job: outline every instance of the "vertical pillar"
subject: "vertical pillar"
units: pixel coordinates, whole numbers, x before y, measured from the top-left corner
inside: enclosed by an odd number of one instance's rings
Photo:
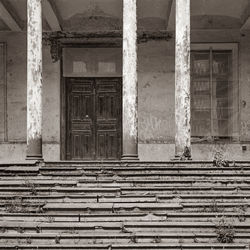
[[[137,112],[138,106],[137,73],[137,11],[137,7],[136,0],[123,0],[123,154],[122,156],[123,160],[138,160],[138,116]]]
[[[42,159],[42,9],[41,0],[27,0],[27,159]]]
[[[175,127],[176,131],[175,140],[175,156],[182,159],[191,157],[191,138],[190,115],[190,0],[176,0],[176,44],[175,79]]]

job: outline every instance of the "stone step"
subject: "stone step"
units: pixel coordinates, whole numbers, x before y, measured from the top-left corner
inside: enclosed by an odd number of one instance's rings
[[[167,184],[171,183],[176,184],[183,183],[188,184],[197,182],[200,183],[212,183],[210,184],[218,183],[223,184],[246,183],[250,183],[250,178],[243,177],[221,178],[212,178],[202,177],[198,178],[192,177],[194,178],[186,177],[168,177],[156,178],[152,177],[152,176],[142,180],[142,179],[137,177],[135,178],[121,178],[99,177],[98,179],[91,177],[75,177],[73,181],[71,177],[62,177],[40,176],[35,176],[37,177],[32,176],[28,177],[15,176],[11,177],[0,177],[0,184],[4,186],[5,185],[24,185],[28,183],[41,184],[49,184],[47,185],[56,184],[63,184],[63,180],[67,184],[71,184],[73,185],[77,183],[82,184],[110,184],[114,183],[123,184]]]
[[[86,212],[101,211],[105,211],[109,213],[113,213],[118,212],[121,210],[141,210],[152,211],[156,210],[157,211],[161,211],[178,210],[183,208],[183,206],[177,203],[152,203],[148,202],[150,203],[50,203],[46,204],[43,208],[46,212],[50,211],[55,211],[59,212],[61,211],[65,212],[65,211],[69,212],[71,211],[80,212],[84,211]]]
[[[42,250],[64,250],[62,249],[69,250],[77,250],[81,249],[90,250],[157,250],[161,249],[172,250],[206,250],[240,250],[242,249],[246,250],[248,245],[246,244],[225,244],[207,243],[203,243],[181,244],[183,243],[176,244],[172,243],[172,244],[151,243],[145,244],[132,243],[128,244],[91,244],[93,245],[86,244],[72,245],[72,243],[64,245],[62,244],[47,245],[45,244],[39,246],[25,243],[27,244],[22,244],[18,246],[18,249],[23,250],[37,249]],[[16,244],[6,246],[6,244],[2,244],[4,245],[0,245],[0,249],[9,250],[16,250],[17,248]]]
[[[166,200],[181,199],[183,202],[193,200],[199,201],[210,200],[219,200],[223,201],[232,200],[237,200],[248,201],[250,198],[250,194],[247,192],[228,192],[226,191],[218,193],[218,192],[213,191],[211,192],[204,192],[184,193],[175,194],[175,192],[168,194],[163,194],[165,193],[160,194],[156,193],[151,194],[145,193],[140,194],[129,193],[125,195],[121,194],[100,194],[102,195],[95,194],[85,193],[87,194],[81,193],[60,193],[40,194],[36,194],[22,195],[22,192],[15,192],[16,195],[4,194],[0,194],[0,200],[2,201],[7,200],[11,200],[16,198],[24,201],[27,200],[40,200],[38,199],[52,200],[56,199],[63,200],[67,199],[72,201],[76,200],[83,201],[88,199],[102,202],[111,201],[115,201],[120,200],[124,202],[131,200],[140,201],[144,201],[146,198],[150,201],[155,201],[156,196],[158,200]]]
[[[77,181],[61,180],[31,180],[33,181],[28,180],[20,181],[22,180],[17,181],[17,180],[12,181],[0,180],[0,188],[3,187],[21,187],[40,186],[51,187],[56,186],[75,186],[77,185]]]
[[[68,161],[62,162],[64,161],[61,161],[57,162],[46,162],[44,167],[55,168],[65,167],[70,168],[86,167],[89,168],[158,168],[156,167],[163,168],[218,168],[236,168],[249,167],[250,165],[249,161],[244,161],[246,162],[240,161],[233,162],[228,161],[229,165],[228,167],[216,167],[212,161],[189,161],[191,162],[185,161],[175,161],[177,162],[170,161],[166,161],[162,162],[158,161],[152,162],[146,161],[148,162],[139,161],[141,162],[110,162],[106,161],[98,162],[99,161],[91,162],[86,162],[88,161],[80,162],[81,161],[75,162]]]
[[[205,172],[207,173],[196,171],[189,171],[191,172],[185,171],[158,171],[154,170],[148,171],[142,172],[144,171],[131,171],[127,170],[127,171],[114,172],[112,171],[104,173],[102,172],[96,172],[93,170],[88,172],[88,171],[81,170],[73,171],[46,171],[40,170],[40,173],[44,176],[63,176],[61,177],[70,176],[85,176],[99,178],[107,177],[128,178],[141,178],[139,177],[149,178],[161,176],[162,177],[170,177],[168,176],[175,177],[208,177],[206,178],[213,177],[227,177],[231,178],[240,177],[244,177],[249,178],[250,176],[250,170],[248,171],[233,171],[227,172],[217,171]]]
[[[168,188],[168,187],[172,188],[173,186],[176,188],[185,188],[185,187],[189,188],[193,187],[193,188],[197,187],[201,189],[204,188],[208,189],[209,188],[233,188],[231,187],[240,188],[245,188],[249,187],[250,182],[246,181],[220,182],[219,181],[213,182],[196,181],[192,182],[179,181],[173,182],[163,182],[159,181],[149,182],[122,182],[118,181],[108,182],[93,182],[79,183],[76,181],[56,181],[28,181],[24,182],[20,181],[0,181],[0,191],[5,189],[9,190],[10,187],[15,190],[19,190],[23,188],[35,188],[44,187],[48,188],[59,187],[95,188],[154,188]]]
[[[127,177],[122,178],[118,176],[108,177],[110,176],[85,176],[75,177],[72,181],[72,177],[66,176],[42,176],[44,175],[29,176],[25,177],[16,175],[14,176],[10,176],[0,177],[0,182],[7,182],[22,181],[39,183],[40,181],[43,182],[47,181],[53,183],[53,181],[61,183],[63,181],[69,182],[74,181],[81,183],[111,183],[115,182],[120,183],[155,183],[174,182],[172,183],[185,182],[189,183],[200,182],[213,183],[217,182],[225,184],[229,183],[240,182],[244,182],[249,183],[250,179],[244,176],[228,177],[218,176],[220,177],[216,177],[192,176],[193,177],[187,176],[148,176],[144,179],[136,177]]]
[[[151,243],[155,242],[162,243],[183,243],[181,244],[197,242],[198,243],[216,243],[217,236],[216,232],[212,233],[182,233],[182,234],[158,232],[144,232],[128,233],[119,232],[121,233],[106,232],[78,233],[72,231],[71,233],[67,232],[58,234],[56,233],[28,233],[24,232],[20,233],[0,233],[0,244],[3,243],[8,242],[8,244],[20,243],[20,241],[24,243],[36,244],[40,244],[45,243],[48,245],[59,244],[71,244],[73,241],[76,244],[96,244],[101,243],[105,244],[109,243],[113,244],[116,243],[130,243],[132,242],[140,244],[145,243]],[[245,233],[235,233],[234,236],[234,243],[241,243],[245,240],[249,238],[249,234]]]
[[[246,212],[242,213],[238,212],[203,212],[199,213],[185,212],[161,212],[151,213],[143,212],[125,213],[125,212],[117,214],[118,213],[111,213],[107,214],[103,213],[96,214],[78,213],[80,214],[70,213],[52,213],[48,214],[44,213],[27,213],[23,214],[19,213],[9,213],[5,212],[0,214],[0,221],[21,221],[26,222],[30,221],[49,222],[89,222],[93,221],[106,222],[112,221],[116,222],[125,221],[201,221],[199,222],[207,221],[211,222],[218,219],[223,218],[231,218],[237,221],[241,222],[245,222],[250,220],[250,213]]]
[[[95,197],[87,196],[78,197],[70,196],[55,196],[57,195],[51,196],[35,196],[37,195],[31,196],[27,195],[27,197],[21,195],[17,198],[13,198],[13,196],[0,197],[0,207],[10,203],[24,203],[22,204],[38,203],[91,203],[89,202],[96,203],[145,203],[143,202],[150,203],[154,203],[178,202],[182,204],[199,203],[205,204],[203,202],[209,203],[210,206],[214,206],[225,203],[232,204],[234,207],[236,202],[241,205],[250,204],[250,198],[245,198],[242,196],[235,198],[229,196],[225,198],[217,197],[204,197],[198,198],[175,196],[164,197],[152,196],[132,197],[134,196],[119,196],[115,197],[101,196],[93,196]]]
[[[221,195],[249,195],[250,191],[250,186],[243,185],[245,186],[227,186],[229,187],[215,186],[211,187],[205,186],[201,187],[197,186],[190,186],[186,187],[182,186],[170,186],[154,187],[156,186],[148,187],[84,187],[64,187],[60,186],[50,187],[36,187],[32,186],[24,187],[0,187],[1,196],[5,195],[14,197],[18,195],[23,196],[36,195],[40,196],[59,195],[69,196],[70,195],[84,195],[82,196],[91,195],[98,195],[99,197],[104,195],[125,196],[141,196],[145,195],[158,196],[171,196],[178,197],[181,195],[201,195],[201,198],[204,194],[219,195],[221,198]]]
[[[250,237],[250,162],[230,163],[229,167],[214,167],[211,162],[145,163],[138,162],[134,163],[104,162],[95,163],[61,162],[29,167],[25,166],[20,170],[20,166],[0,166],[0,249],[12,249],[63,249],[183,249],[247,249]],[[228,244],[222,244],[218,242],[218,230],[223,220],[227,221],[234,230],[234,243]]]
[[[107,222],[103,221],[89,222],[81,221],[83,222],[33,222],[11,221],[0,221],[0,227],[7,229],[5,230],[16,228],[20,228],[33,229],[37,227],[44,229],[60,229],[73,228],[76,230],[123,230],[124,227],[128,229],[134,229],[139,231],[142,229],[150,230],[155,229],[159,229],[159,230],[168,228],[169,229],[182,229],[197,228],[206,230],[215,228],[218,221],[211,222],[207,221],[208,222],[180,222],[176,221],[175,223],[168,221],[129,221]],[[250,225],[246,222],[240,222],[237,224],[232,222],[236,230],[244,229],[245,232],[250,231]]]

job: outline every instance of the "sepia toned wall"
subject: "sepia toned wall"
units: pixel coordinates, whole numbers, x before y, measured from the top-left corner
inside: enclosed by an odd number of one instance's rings
[[[1,32],[1,42],[5,42],[7,45],[7,115],[8,130],[6,132],[8,136],[8,142],[0,142],[0,161],[24,161],[26,156],[26,97],[27,99],[26,72],[27,68],[26,63],[27,54],[26,49],[26,33]],[[49,48],[44,46],[43,61],[43,136],[44,144],[43,146],[45,155],[50,159],[59,159],[60,124],[60,72],[60,67],[59,63],[52,63]]]
[[[175,62],[174,47],[174,38],[170,41],[166,42],[153,41],[139,46],[139,66],[138,70],[139,88],[139,155],[142,160],[168,160],[174,157],[174,137],[175,133],[174,122],[174,66]],[[236,30],[215,30],[211,31],[207,30],[201,31],[196,30],[191,32],[191,43],[238,43],[239,47],[239,53],[238,57],[239,61],[238,69],[239,79],[239,129],[240,141],[231,143],[227,142],[219,143],[192,143],[192,158],[195,160],[211,160],[218,151],[222,152],[226,158],[233,160],[249,160],[250,144],[250,100],[249,96],[250,90],[250,71],[249,67],[250,57],[250,36],[247,32]],[[246,150],[242,150],[242,145],[246,146]]]
[[[139,154],[140,160],[170,160],[174,155],[174,136],[175,132],[174,121],[174,85],[175,55],[174,51],[175,45],[174,38],[169,41],[149,41],[139,44],[138,49],[138,54],[139,120]],[[24,161],[26,154],[26,45],[26,33],[2,32],[0,42],[7,42],[7,100],[8,142],[0,142],[0,161]],[[231,30],[223,32],[219,31],[193,31],[191,37],[192,42],[239,42],[239,77],[240,95],[239,100],[240,114],[239,118],[240,136],[240,142],[217,144],[210,143],[194,144],[192,146],[193,160],[201,160],[212,159],[216,151],[223,151],[227,158],[235,160],[249,160],[250,140],[250,35]],[[60,160],[60,66],[59,62],[53,64],[50,56],[49,47],[44,45],[43,62],[43,140],[44,160]],[[242,151],[242,145],[248,146],[246,151]]]

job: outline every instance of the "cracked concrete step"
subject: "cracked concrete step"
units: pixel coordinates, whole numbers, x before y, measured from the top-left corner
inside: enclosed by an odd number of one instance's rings
[[[207,243],[201,244],[203,243],[183,244],[169,244],[153,243],[145,244],[132,243],[128,244],[93,244],[91,245],[87,244],[71,245],[73,244],[66,245],[60,244],[48,245],[44,244],[39,246],[30,244],[23,244],[18,246],[18,249],[23,250],[28,250],[32,249],[33,250],[38,248],[40,250],[64,250],[62,249],[69,250],[77,250],[81,249],[90,250],[158,250],[162,249],[169,250],[211,250],[211,249],[216,250],[238,250],[247,249],[247,244],[222,244],[210,243],[212,244]],[[8,246],[4,245],[0,245],[0,249],[9,250],[16,250],[16,245]]]
[[[212,212],[235,211],[235,209],[240,209],[245,212],[249,210],[250,204],[245,202],[241,203],[236,201],[232,203],[230,202],[220,202],[212,203],[204,202],[200,203],[180,202],[175,203],[173,202],[169,203],[157,202],[124,202],[120,203],[106,202],[92,202],[88,203],[78,202],[73,203],[71,202],[32,202],[25,202],[18,200],[13,200],[15,201],[10,201],[0,204],[0,208],[4,211],[12,211],[17,212],[16,209],[18,209],[22,212],[35,212],[44,211],[46,212],[55,211],[59,212],[64,211],[70,212],[71,211],[79,212],[83,211],[87,212],[100,211],[113,212],[117,212],[125,210],[132,210],[151,211],[158,210],[156,211],[167,210],[176,210],[180,209],[184,211],[195,211]]]
[[[137,210],[135,209],[142,210],[151,211],[156,210],[160,211],[161,210],[177,210],[182,209],[181,205],[177,203],[152,203],[148,202],[150,203],[62,203],[48,203],[43,207],[44,211],[49,212],[53,211],[62,212],[60,211],[67,212],[73,212],[71,211],[79,212],[83,211],[87,212],[98,211],[105,211],[109,213],[112,212],[117,212],[123,210]]]
[[[81,192],[90,193],[113,193],[120,192],[120,188],[102,188],[104,187],[96,188],[88,188],[70,187],[66,187],[59,186],[55,187],[37,187],[36,190],[38,192],[50,192],[48,193],[57,192],[62,192],[77,193]],[[31,187],[21,187],[17,186],[19,187],[11,187],[11,189],[8,187],[0,187],[0,192],[5,193],[25,192],[29,192],[33,190],[32,189]]]
[[[120,183],[122,182],[98,183],[79,183],[78,182],[77,187],[81,188],[82,187],[90,188],[95,187],[93,188],[105,187],[103,188],[116,187],[124,188],[131,187],[140,187],[145,188],[156,187],[171,187],[175,186],[180,187],[227,187],[245,187],[245,186],[250,184],[250,182],[245,181],[235,182],[234,183],[228,182],[227,184],[223,183],[215,182],[185,182],[179,181],[174,183],[172,182],[159,182],[155,181],[154,183],[141,182],[141,183],[132,182]]]
[[[249,179],[249,177],[244,176],[244,173],[241,175],[236,176],[232,175],[239,172],[237,172],[232,172],[230,176],[223,176],[222,172],[221,175],[217,176],[210,175],[206,176],[206,174],[198,175],[178,175],[174,176],[170,174],[170,175],[145,175],[145,180],[150,180],[148,181],[155,180],[181,180],[179,179],[186,180],[211,180],[223,180],[227,181],[238,180]],[[83,172],[83,176],[77,176],[73,177],[81,181],[96,180],[100,181],[111,180],[123,180],[132,181],[141,180],[140,177],[132,176],[120,176],[111,172],[109,174],[105,174],[93,171],[91,172]],[[41,179],[72,179],[72,178],[68,176],[52,175],[53,176],[39,174],[38,177]],[[15,178],[17,179],[23,177],[21,176],[7,176],[3,178]],[[34,179],[34,176],[28,176],[25,178]]]
[[[91,187],[99,188],[104,187],[102,188],[117,187],[123,188],[130,187],[149,187],[147,188],[154,187],[174,187],[172,186],[181,187],[212,187],[243,187],[250,184],[250,180],[248,181],[232,181],[234,182],[226,181],[228,182],[222,181],[207,182],[205,181],[185,181],[181,180],[175,181],[160,181],[156,180],[148,182],[146,181],[115,181],[116,180],[110,181],[90,181],[80,182],[76,180],[72,181],[60,180],[51,180],[47,181],[47,180],[41,181],[43,180],[32,181],[28,180],[26,181],[0,181],[0,188],[9,187],[17,188],[18,187],[49,187],[60,186],[62,187],[67,186],[71,187],[76,186],[80,188],[84,187],[87,188],[93,188]]]
[[[81,196],[75,197],[73,196],[56,195],[52,196],[26,196],[28,197],[21,196],[17,197],[23,201],[21,202],[42,202],[51,203],[49,202],[60,203],[89,203],[91,202],[96,203],[100,202],[101,203],[108,203],[112,202],[112,203],[116,202],[121,203],[133,203],[152,202],[150,203],[157,202],[157,199],[158,200],[156,196],[129,197],[130,196],[118,197],[107,197],[105,198],[101,196],[99,197],[98,195],[94,196]],[[4,203],[8,200],[13,200],[13,196],[8,196],[6,197],[0,197],[0,202]]]
[[[181,186],[176,186],[168,187],[170,186],[152,187],[122,187],[120,188],[121,190],[124,194],[132,191],[137,192],[141,192],[139,191],[146,192],[154,192],[175,191],[179,191],[183,192],[192,191],[218,191],[222,192],[227,191],[249,191],[250,189],[250,185],[246,185],[242,186],[229,186],[225,187],[221,186],[215,186],[211,187],[207,186],[189,186],[185,187]]]
[[[46,162],[43,168],[58,168],[62,167],[73,168],[84,167],[92,169],[95,168],[100,169],[100,168],[104,169],[109,168],[129,168],[127,169],[134,168],[196,168],[194,169],[201,168],[203,169],[208,168],[218,168],[222,169],[235,168],[242,168],[246,167],[246,168],[250,167],[250,165],[249,161],[247,162],[238,161],[236,162],[229,162],[229,166],[225,167],[215,167],[212,161],[202,162],[197,162],[193,161],[189,162],[185,161],[181,162],[168,162],[166,161],[162,162],[158,161],[152,162],[142,162],[144,161],[136,162],[109,162],[105,161],[101,162],[94,161],[96,162],[72,162],[66,161],[64,162],[60,161],[58,162]]]
[[[75,186],[77,185],[77,181],[61,180],[37,180],[29,181],[31,180],[26,180],[20,181],[22,180],[16,181],[18,180],[11,181],[1,180],[0,183],[0,188],[3,187],[20,187],[18,186],[25,187],[42,186],[49,187],[58,185],[63,186]]]
[[[82,170],[74,171],[55,171],[57,172],[51,171],[41,171],[40,169],[40,173],[45,176],[85,176],[87,175],[91,177],[95,177],[98,178],[114,176],[114,177],[127,178],[137,177],[136,178],[142,177],[144,178],[161,176],[168,177],[170,176],[175,177],[181,176],[182,177],[190,177],[194,176],[195,177],[199,176],[206,177],[232,177],[230,178],[239,177],[244,177],[244,176],[248,178],[250,177],[250,171],[246,171],[242,172],[238,171],[226,172],[215,172],[217,171],[209,172],[205,173],[197,171],[191,172],[171,172],[163,171],[165,172],[157,171],[149,171],[145,173],[141,171],[133,172],[131,171],[115,173],[114,172],[106,173],[100,173],[92,171],[93,172],[86,172]]]
[[[216,243],[217,235],[216,233],[185,233],[181,234],[171,233],[158,233],[152,232],[140,233],[142,232],[134,233],[115,233],[103,232],[85,233],[83,234],[79,233],[75,233],[74,231],[71,233],[41,233],[0,233],[0,244],[6,243],[10,244],[21,243],[39,244],[46,243],[47,245],[60,244],[72,244],[73,241],[76,244],[96,244],[100,243],[105,244],[109,243],[114,244],[116,243],[123,244],[134,242],[138,244],[147,243],[173,243],[180,244],[195,243]],[[236,233],[234,236],[234,243],[243,243],[242,241],[249,238],[249,234],[243,233]]]
[[[162,181],[167,180],[165,181],[172,180],[184,180],[188,181],[205,180],[209,181],[210,180],[216,181],[216,180],[220,181],[220,180],[228,182],[228,181],[241,180],[249,180],[250,178],[248,178],[244,176],[235,176],[227,177],[223,178],[223,176],[216,177],[216,176],[192,176],[162,176],[158,175],[160,176],[147,176],[146,181],[152,181],[156,180]],[[83,176],[75,177],[74,176],[74,180],[79,180],[80,182],[91,181],[111,181],[115,180],[122,181],[142,181],[141,178],[137,177],[120,177],[116,175],[111,176],[107,176],[100,174],[100,176],[98,172],[92,172],[89,174],[87,174]],[[29,176],[25,177],[16,175],[10,176],[0,177],[0,180],[27,180],[67,180],[71,181],[73,177],[63,176],[46,176],[39,174],[35,175],[37,176]]]
[[[76,167],[67,166],[69,167],[61,166],[55,166],[57,167],[50,166],[42,167],[39,169],[41,173],[54,173],[62,171],[63,172],[68,172],[81,171],[85,173],[111,174],[114,175],[122,173],[124,174],[129,173],[137,174],[160,173],[164,174],[169,173],[175,174],[178,173],[189,173],[193,174],[200,173],[198,174],[218,173],[222,174],[233,173],[249,173],[250,169],[250,164],[248,167],[244,166],[240,167],[235,166],[221,168],[212,166],[199,167],[189,166],[176,166],[172,167],[168,166],[145,166],[141,165],[132,167],[132,166],[123,167],[115,166],[110,166],[94,167],[96,166],[89,167],[83,163],[83,164]]]
[[[190,233],[193,230],[203,230],[207,231],[216,228],[217,222],[184,222],[158,221],[130,221],[108,222],[101,221],[93,222],[84,222],[86,221],[78,222],[32,222],[10,221],[0,221],[1,230],[9,230],[14,229],[18,230],[19,228],[25,230],[32,230],[36,231],[36,228],[39,228],[41,232],[47,230],[64,230],[69,229],[89,231],[94,230],[100,231],[107,230],[112,230],[135,232],[141,232],[142,229],[144,233],[152,230],[166,233],[166,228],[168,233],[176,230],[180,232],[183,230],[189,230]],[[233,224],[236,232],[250,233],[250,225],[246,222],[241,222]]]
[[[196,213],[188,212],[190,213],[174,212],[163,212],[149,213],[145,212],[121,213],[117,214],[111,213],[107,214],[103,213],[95,214],[90,214],[82,213],[78,214],[72,213],[52,213],[48,214],[44,213],[27,213],[23,214],[19,213],[0,213],[0,221],[4,221],[37,222],[92,222],[108,222],[112,221],[116,222],[125,221],[172,221],[176,222],[181,221],[191,222],[190,221],[205,222],[209,221],[211,222],[218,219],[223,218],[235,219],[237,223],[238,222],[246,222],[246,223],[250,221],[250,213],[244,212],[237,212],[210,212]]]
[[[135,197],[130,197],[122,196],[112,197],[84,196],[80,197],[56,196],[48,197],[50,196],[42,196],[38,197],[34,196],[27,196],[28,197],[21,196],[17,198],[13,198],[13,196],[9,196],[0,198],[0,205],[5,204],[10,202],[21,201],[24,203],[33,203],[31,202],[38,203],[68,203],[91,203],[89,202],[98,203],[141,203],[145,202],[149,203],[150,202],[152,203],[157,202],[162,203],[171,202],[175,202],[177,201],[183,204],[188,203],[202,203],[206,202],[210,204],[210,206],[215,206],[221,203],[231,203],[250,204],[250,198],[238,197],[240,198],[235,198],[225,197],[227,198],[215,197],[209,198],[205,197],[197,198],[198,199],[192,198],[185,198],[178,196],[169,198],[163,197],[165,198],[160,198],[155,196]]]
[[[182,181],[187,183],[198,182],[210,182],[212,183],[217,182],[225,184],[230,183],[247,181],[247,184],[250,180],[250,178],[246,178],[245,176],[239,176],[225,177],[221,176],[217,177],[196,176],[178,176],[174,177],[170,176],[149,176],[142,180],[141,178],[137,177],[133,177],[105,176],[101,175],[96,177],[97,176],[89,176],[85,175],[85,176],[76,177],[73,179],[81,183],[110,183],[114,182],[123,183],[162,183],[167,182],[174,183]],[[24,181],[36,182],[43,181],[72,181],[72,177],[62,176],[48,176],[39,175],[35,176],[29,176],[25,177],[21,176],[12,176],[0,177],[0,182]]]
[[[227,187],[215,186],[211,187],[205,186],[201,187],[197,186],[191,186],[187,187],[179,186],[172,186],[164,187],[166,186],[158,187],[153,186],[151,187],[91,187],[62,187],[64,186],[46,187],[0,187],[0,192],[3,196],[3,194],[16,196],[17,194],[22,196],[27,195],[33,194],[40,195],[55,195],[59,194],[68,195],[73,194],[78,195],[80,194],[85,195],[87,194],[100,195],[98,196],[112,194],[116,196],[125,195],[151,195],[172,195],[179,196],[180,194],[187,195],[201,194],[200,195],[212,193],[213,195],[218,194],[218,195],[223,194],[232,194],[249,195],[250,189],[250,185],[245,185],[243,186],[233,186]]]

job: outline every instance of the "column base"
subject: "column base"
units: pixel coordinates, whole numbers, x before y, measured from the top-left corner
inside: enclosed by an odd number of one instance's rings
[[[173,161],[192,161],[192,158],[191,157],[187,157],[183,156],[175,155],[175,157],[170,160]]]
[[[121,161],[139,161],[139,158],[137,154],[133,155],[123,155]]]
[[[44,161],[43,156],[41,155],[33,155],[31,156],[26,156],[26,160],[39,161]]]

